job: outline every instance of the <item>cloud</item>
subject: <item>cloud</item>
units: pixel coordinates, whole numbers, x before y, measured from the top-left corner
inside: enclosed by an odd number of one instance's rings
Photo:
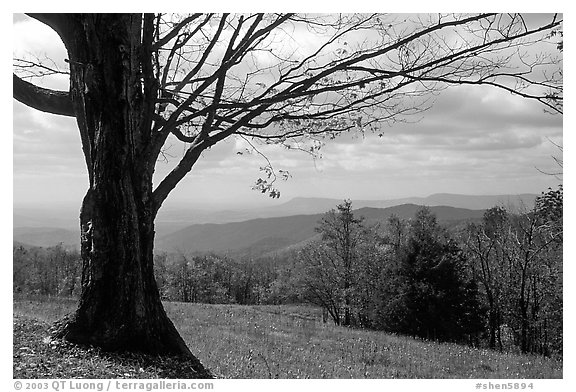
[[[493,87],[479,86],[451,87],[441,93],[431,109],[422,116],[427,120],[405,125],[400,125],[400,129],[407,129],[413,134],[419,134],[432,133],[438,136],[446,136],[464,133],[475,134],[481,134],[487,131],[498,131],[514,128],[528,127],[532,128],[545,126],[561,129],[562,125],[562,117],[545,113],[541,104],[516,96]]]
[[[39,60],[48,65],[56,64],[60,70],[67,70],[69,65],[64,61],[68,56],[63,43],[57,33],[47,26],[27,16],[22,16],[15,19],[13,26],[13,57],[27,59],[33,61]],[[66,90],[68,89],[68,80],[66,75],[53,75],[34,80],[35,83],[47,88]]]
[[[45,114],[24,106],[18,102],[14,102],[13,133],[13,149],[14,175],[41,176],[52,176],[58,173],[64,175],[85,175],[85,167],[81,147],[79,133],[74,119],[65,117]]]
[[[412,123],[397,123],[383,130],[384,137],[368,134],[364,137],[351,133],[328,142],[321,152],[324,158],[314,161],[308,154],[284,149],[279,146],[259,146],[260,151],[270,159],[276,169],[288,169],[293,176],[287,183],[278,182],[284,200],[296,196],[318,196],[342,198],[385,198],[445,192],[485,194],[531,192],[538,193],[557,181],[537,170],[554,171],[556,165],[551,157],[560,153],[548,139],[561,144],[563,139],[563,117],[545,114],[541,105],[493,88],[473,86],[450,87],[435,98],[434,106],[419,117],[408,118]],[[61,199],[80,199],[86,189],[87,175],[78,132],[74,119],[44,114],[14,102],[13,109],[13,140],[14,200]],[[268,203],[268,198],[249,189],[261,174],[259,168],[268,163],[258,153],[237,155],[247,147],[241,139],[230,138],[205,152],[190,174],[178,187],[172,196],[178,200],[209,200],[226,201],[255,200]],[[14,47],[49,54],[57,59],[65,59],[66,53],[57,35],[41,24],[28,18],[16,17],[14,25]],[[178,162],[187,147],[172,137],[165,149],[170,163],[158,162],[154,179],[157,184]],[[307,32],[296,31],[293,38],[306,49],[314,43]],[[68,85],[64,77],[40,81],[49,87],[63,89]],[[270,58],[262,56],[257,61],[269,62]],[[290,52],[292,43],[286,43],[286,50]]]
[[[559,153],[547,138],[562,142],[562,118],[544,113],[540,106],[521,101],[510,104],[508,95],[486,89],[466,89],[447,90],[437,100],[437,105],[425,113],[422,120],[413,124],[397,124],[387,130],[382,138],[369,134],[364,137],[346,135],[328,143],[321,151],[324,158],[314,161],[306,154],[284,150],[277,146],[261,147],[277,169],[289,169],[293,177],[287,184],[279,183],[284,195],[351,196],[358,198],[375,198],[396,193],[397,196],[424,195],[442,191],[464,193],[493,193],[538,192],[553,180],[542,175],[537,171],[555,165],[550,156]],[[258,168],[263,162],[256,156],[230,157],[223,154],[218,166],[207,167],[201,162],[195,175],[223,176],[227,173],[250,183],[259,175]],[[243,147],[238,143],[236,149]]]

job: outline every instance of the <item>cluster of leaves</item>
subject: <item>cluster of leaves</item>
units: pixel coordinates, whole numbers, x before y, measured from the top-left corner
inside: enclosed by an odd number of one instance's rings
[[[194,370],[188,360],[174,357],[160,357],[134,353],[108,353],[96,348],[72,344],[63,340],[51,338],[50,324],[26,317],[15,315],[13,325],[13,377],[21,379],[30,378],[57,379],[80,378],[98,379],[125,378],[147,379],[152,378],[174,378],[178,379],[193,378],[207,378],[206,374],[200,374]]]
[[[563,186],[559,185],[558,189],[549,188],[547,192],[543,192],[541,196],[536,199],[536,210],[540,216],[544,219],[550,222],[557,222],[562,223],[563,213]]]
[[[271,198],[280,198],[280,191],[273,185],[279,177],[284,181],[287,181],[290,177],[289,171],[283,170],[278,170],[278,175],[272,166],[269,163],[268,165],[260,168],[261,172],[265,173],[266,177],[265,179],[259,177],[251,189],[261,191],[261,193],[267,193]]]

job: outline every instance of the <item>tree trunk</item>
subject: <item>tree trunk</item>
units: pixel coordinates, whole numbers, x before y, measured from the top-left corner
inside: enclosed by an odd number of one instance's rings
[[[94,14],[72,15],[49,14],[37,16],[57,31],[67,48],[70,65],[70,95],[80,131],[82,144],[89,175],[89,188],[83,201],[80,217],[81,233],[81,251],[83,263],[81,300],[77,312],[62,322],[57,334],[72,342],[95,345],[106,350],[121,351],[125,350],[157,354],[184,356],[191,359],[197,370],[206,374],[202,366],[191,353],[164,311],[154,276],[153,253],[154,221],[158,208],[152,196],[152,176],[156,159],[145,153],[152,137],[151,118],[153,114],[156,95],[149,82],[154,78],[151,69],[151,54],[147,53],[142,15],[110,14]]]
[[[83,260],[82,291],[79,307],[74,316],[65,323],[58,334],[72,342],[92,344],[107,350],[124,350],[163,354],[192,355],[167,316],[162,306],[153,273],[153,217],[149,209],[139,203],[140,196],[134,191],[130,174],[123,174],[124,179],[115,179],[92,188],[85,197],[82,209],[82,256]],[[114,159],[110,156],[109,163],[114,165]]]
[[[489,318],[489,349],[496,349],[497,331],[500,328],[498,312],[495,305],[494,301],[491,295],[489,295],[489,314],[488,312]]]
[[[497,316],[497,326],[498,324],[497,331],[497,337],[498,347],[500,352],[503,352],[502,332],[502,316],[500,311],[498,311]]]

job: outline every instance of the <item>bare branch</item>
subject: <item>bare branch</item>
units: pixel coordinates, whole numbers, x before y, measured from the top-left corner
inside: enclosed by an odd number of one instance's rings
[[[202,151],[210,146],[210,143],[203,142],[192,146],[188,149],[178,165],[163,179],[153,192],[154,207],[155,209],[154,213],[156,213],[168,195],[176,186],[190,171],[201,155]]]
[[[200,13],[196,13],[186,18],[179,23],[168,32],[165,36],[161,38],[153,44],[152,50],[157,50],[163,46],[178,35],[182,29],[183,29],[196,19],[203,15]]]
[[[13,59],[13,66],[19,73],[21,78],[25,79],[37,77],[41,78],[41,77],[60,74],[65,75],[69,75],[68,71],[61,70],[51,59],[46,59],[42,60],[37,57],[33,60],[18,58]]]
[[[20,102],[26,105],[41,111],[53,114],[75,117],[75,113],[73,108],[69,92],[51,90],[39,87],[32,84],[21,79],[13,73],[13,97]]]
[[[313,149],[341,133],[353,130],[363,135],[365,131],[382,134],[381,128],[427,110],[436,94],[450,85],[487,85],[508,91],[520,97],[537,100],[549,110],[562,113],[562,71],[556,71],[562,60],[527,52],[531,45],[543,45],[542,40],[561,28],[562,20],[554,15],[543,25],[535,26],[521,15],[483,13],[471,15],[433,15],[406,20],[402,17],[373,14],[313,15],[278,14],[215,14],[167,17],[163,15],[144,17],[143,50],[153,60],[142,67],[145,96],[152,112],[149,118],[151,137],[143,155],[154,164],[170,133],[180,141],[191,145],[177,167],[157,189],[159,203],[198,159],[202,150],[228,137],[237,135],[253,142],[274,143],[306,151],[305,144],[310,143]],[[61,24],[47,16],[40,16],[45,21],[62,29]]]

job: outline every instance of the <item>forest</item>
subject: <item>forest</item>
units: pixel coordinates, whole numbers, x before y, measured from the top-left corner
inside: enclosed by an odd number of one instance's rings
[[[352,328],[362,328],[417,337],[427,340],[453,342],[508,352],[532,353],[547,356],[561,356],[563,339],[562,314],[563,187],[542,193],[531,210],[511,211],[499,206],[486,210],[481,221],[469,221],[448,229],[442,226],[428,208],[422,206],[413,219],[400,219],[396,215],[378,224],[367,224],[361,216],[356,216],[351,202],[347,200],[325,214],[316,226],[317,236],[301,245],[258,257],[234,257],[225,254],[207,253],[186,254],[162,253],[154,255],[155,277],[162,299],[166,301],[218,304],[265,305],[308,303],[322,308],[323,321]],[[82,267],[80,254],[61,245],[43,248],[14,244],[13,291],[15,295],[78,297],[81,289]]]

